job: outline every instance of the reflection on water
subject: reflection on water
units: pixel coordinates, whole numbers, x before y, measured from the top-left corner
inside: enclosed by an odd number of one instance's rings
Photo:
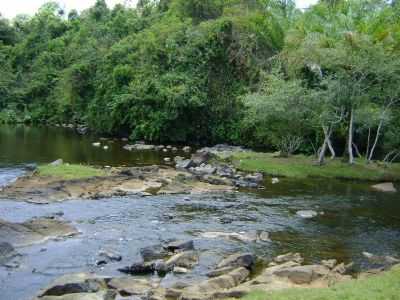
[[[109,165],[113,166],[126,165],[145,165],[159,164],[163,162],[163,157],[171,157],[182,153],[143,151],[130,152],[121,148],[128,142],[123,142],[119,139],[115,139],[101,140],[97,137],[89,135],[81,136],[71,129],[50,127],[8,126],[0,125],[0,165],[11,164],[19,164],[32,162],[41,163],[48,163],[60,158],[69,163],[78,163],[98,165]],[[109,146],[108,150],[105,150],[101,147],[94,147],[91,143],[100,141],[103,146]]]

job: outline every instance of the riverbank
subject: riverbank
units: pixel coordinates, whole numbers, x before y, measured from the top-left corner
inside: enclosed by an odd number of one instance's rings
[[[317,177],[328,178],[376,181],[400,181],[400,163],[395,163],[389,166],[379,162],[373,162],[369,164],[362,160],[357,160],[354,165],[350,165],[341,161],[341,159],[327,160],[325,165],[322,166],[316,165],[314,157],[310,157],[302,155],[296,155],[288,158],[278,157],[276,153],[264,153],[249,151],[245,152],[233,152],[227,156],[226,155],[222,158],[229,160],[239,169],[244,171],[261,172],[273,176],[278,176],[297,178],[313,178]]]
[[[243,300],[342,300],[346,299],[357,300],[378,300],[399,299],[400,281],[400,266],[395,266],[389,271],[363,279],[353,280],[344,283],[340,283],[328,288],[314,289],[290,289],[281,291],[271,292],[255,291],[244,297]]]

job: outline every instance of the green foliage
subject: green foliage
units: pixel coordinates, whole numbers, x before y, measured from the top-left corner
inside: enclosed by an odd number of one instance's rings
[[[72,10],[67,14],[54,2],[46,3],[33,17],[19,16],[12,22],[0,18],[0,115],[3,122],[75,123],[88,125],[95,132],[112,134],[127,133],[134,139],[164,142],[189,142],[203,144],[225,142],[277,149],[292,141],[294,137],[302,140],[300,151],[311,152],[310,142],[321,143],[321,127],[335,123],[333,136],[341,148],[345,143],[350,109],[355,109],[355,141],[364,152],[367,136],[383,123],[379,136],[378,150],[387,152],[399,144],[392,139],[397,129],[394,116],[398,109],[399,87],[399,55],[400,45],[399,6],[379,0],[321,2],[304,12],[296,9],[293,1],[263,0],[141,0],[135,9],[118,4],[111,10],[104,0],[97,0],[94,6],[81,13]],[[343,118],[337,121],[339,112],[343,114]],[[390,99],[396,100],[387,108]],[[367,118],[369,111],[374,118]]]

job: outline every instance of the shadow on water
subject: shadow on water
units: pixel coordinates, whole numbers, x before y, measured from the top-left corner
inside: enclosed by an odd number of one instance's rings
[[[20,268],[13,270],[0,267],[0,295],[6,299],[25,300],[54,278],[62,274],[85,271],[91,271],[106,275],[118,275],[116,270],[140,259],[139,249],[171,239],[194,239],[196,248],[201,251],[200,264],[187,276],[169,274],[163,280],[163,285],[168,285],[177,281],[199,281],[224,255],[237,251],[252,251],[267,261],[276,255],[290,251],[301,252],[308,262],[314,262],[329,258],[334,258],[346,262],[354,261],[358,269],[365,269],[371,266],[360,253],[366,251],[379,255],[400,256],[400,203],[398,194],[382,193],[371,191],[369,183],[318,179],[297,180],[282,178],[278,184],[273,185],[267,177],[264,190],[243,191],[236,193],[190,196],[156,196],[144,198],[130,197],[103,199],[94,201],[76,200],[40,206],[3,199],[0,203],[0,219],[16,222],[21,222],[34,217],[50,215],[60,211],[64,213],[63,218],[72,222],[82,233],[78,236],[70,239],[17,249],[23,255]],[[99,140],[94,137],[80,136],[66,129],[17,127],[0,127],[0,164],[7,164],[8,168],[0,168],[0,185],[11,181],[24,172],[15,165],[31,162],[45,163],[61,157],[67,162],[106,165],[135,165],[160,163],[164,154],[153,152],[140,153],[124,151],[120,141],[109,141],[110,149],[106,151],[92,146],[92,142]],[[202,232],[238,232],[265,231],[270,233],[271,242],[246,243],[235,240],[203,238]],[[110,249],[123,255],[123,261],[106,265],[102,269],[96,266],[97,253],[102,249]],[[302,219],[295,214],[298,210],[311,210],[324,213],[313,219]]]

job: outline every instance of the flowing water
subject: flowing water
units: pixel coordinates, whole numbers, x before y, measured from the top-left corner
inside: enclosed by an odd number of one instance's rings
[[[27,300],[55,277],[68,273],[90,271],[106,275],[118,275],[117,269],[140,259],[139,249],[171,239],[194,239],[196,248],[201,251],[200,264],[188,275],[168,275],[162,280],[165,286],[176,281],[198,281],[224,255],[237,251],[251,251],[266,259],[290,251],[301,252],[308,262],[329,258],[336,258],[340,261],[347,262],[353,261],[358,270],[372,267],[361,253],[365,251],[380,255],[400,256],[400,202],[398,193],[390,194],[375,192],[370,189],[370,183],[316,179],[302,180],[281,179],[279,184],[272,185],[267,177],[264,190],[246,191],[226,194],[157,196],[142,198],[134,196],[99,200],[74,200],[46,205],[36,205],[4,199],[0,202],[0,219],[16,222],[21,222],[37,216],[46,216],[62,211],[65,219],[70,221],[80,230],[81,234],[73,238],[17,249],[22,255],[20,268],[14,269],[0,268],[0,300]],[[161,163],[166,155],[155,152],[129,152],[122,149],[123,143],[113,140],[106,142],[110,147],[108,151],[93,147],[92,142],[99,140],[90,136],[80,136],[69,130],[52,128],[0,127],[0,180],[0,187],[14,180],[24,172],[21,166],[27,163],[46,163],[61,157],[64,161],[87,163],[99,165],[143,165]],[[270,232],[271,242],[249,243],[229,240],[204,238],[201,234],[208,231],[231,232],[249,232],[255,230]],[[97,254],[102,249],[112,250],[121,254],[123,258],[122,262],[108,264],[101,268],[96,266]],[[296,211],[312,209],[324,213],[313,220],[296,217]]]

